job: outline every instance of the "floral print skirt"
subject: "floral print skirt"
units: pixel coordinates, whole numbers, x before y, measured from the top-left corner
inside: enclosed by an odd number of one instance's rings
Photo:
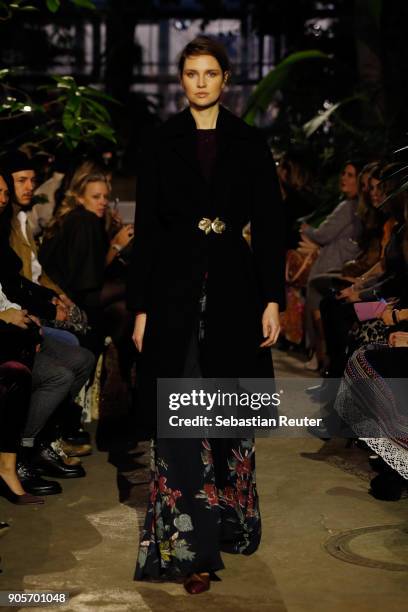
[[[167,439],[159,438],[151,442],[151,472],[150,491],[146,516],[140,543],[135,576],[135,580],[152,579],[172,580],[198,572],[214,572],[224,567],[220,552],[250,555],[258,549],[261,536],[261,522],[255,476],[255,448],[253,439]],[[206,299],[204,283],[200,304],[198,331],[193,334],[191,346],[187,356],[184,376],[196,377],[200,373],[199,360],[199,344],[205,333],[205,309]]]
[[[257,550],[261,535],[261,525],[255,481],[254,460],[254,446],[252,440],[196,439],[159,439],[152,443],[152,475],[147,512],[139,550],[135,579],[153,578],[172,579],[198,572],[216,571],[224,568],[220,552],[251,554]],[[218,462],[224,457],[228,467],[228,475],[222,487],[218,487],[215,457]]]

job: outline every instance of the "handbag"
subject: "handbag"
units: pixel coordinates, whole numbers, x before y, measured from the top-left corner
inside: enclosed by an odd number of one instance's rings
[[[294,287],[301,288],[306,287],[310,271],[311,268],[318,256],[318,251],[311,251],[308,255],[304,255],[295,250],[292,249],[287,251],[286,258],[285,275],[285,279],[288,284]]]

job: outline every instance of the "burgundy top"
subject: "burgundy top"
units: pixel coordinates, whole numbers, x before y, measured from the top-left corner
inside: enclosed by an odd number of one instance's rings
[[[217,148],[216,135],[216,129],[196,129],[197,137],[197,156],[202,174],[207,181],[211,182],[216,159]]]

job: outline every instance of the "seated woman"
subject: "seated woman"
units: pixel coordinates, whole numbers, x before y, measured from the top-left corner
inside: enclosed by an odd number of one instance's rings
[[[358,214],[362,221],[363,228],[359,243],[362,252],[356,259],[346,262],[339,274],[317,275],[312,282],[313,286],[321,295],[320,309],[327,360],[325,376],[334,378],[342,376],[346,361],[345,357],[348,337],[348,332],[356,320],[354,309],[349,307],[336,298],[337,292],[353,284],[360,275],[366,277],[378,270],[379,263],[384,256],[385,248],[390,238],[392,228],[395,223],[395,219],[390,209],[385,210],[381,205],[385,197],[381,185],[381,166],[377,164],[370,164],[364,168],[359,177],[359,188],[360,200],[358,210]]]
[[[108,279],[107,267],[111,264],[133,237],[133,228],[130,224],[122,227],[110,241],[105,228],[109,191],[109,184],[105,175],[101,172],[90,174],[76,173],[61,205],[46,231],[39,255],[40,262],[51,279],[58,283],[72,300],[85,310],[93,331],[88,347],[97,354],[103,350],[105,336],[110,335],[117,349],[123,378],[128,379],[130,367],[134,354],[134,348],[131,342],[132,319],[126,308],[124,297],[125,293],[125,283],[120,279]]]
[[[0,361],[0,494],[12,502],[20,505],[45,503],[43,498],[32,495],[25,491],[18,477],[16,469],[16,459],[19,442],[27,414],[29,405],[31,386],[31,374],[29,369],[21,363],[14,361]],[[7,325],[1,319],[0,312],[0,339],[1,331]]]
[[[307,369],[318,369],[322,364],[324,354],[323,345],[323,336],[319,308],[322,295],[313,288],[312,281],[317,275],[341,270],[345,262],[356,257],[360,250],[358,242],[362,229],[361,221],[357,213],[358,205],[358,175],[361,169],[361,164],[356,161],[349,161],[345,165],[340,178],[340,189],[345,198],[317,229],[305,224],[301,228],[302,241],[308,247],[320,248],[319,254],[310,271],[307,288],[306,301],[306,321],[308,346],[313,355],[313,359],[307,365]]]
[[[18,467],[19,477],[26,479],[25,488],[32,493],[52,494],[61,490],[58,483],[39,481],[34,471],[25,468],[32,466],[39,466],[45,474],[68,478],[80,477],[86,475],[81,463],[69,461],[63,452],[57,452],[52,444],[54,429],[47,429],[50,420],[59,408],[68,398],[72,401],[89,378],[94,366],[94,358],[91,352],[82,347],[65,344],[47,336],[43,337],[37,321],[17,304],[10,302],[4,293],[0,283],[0,319],[8,324],[2,334],[2,341],[9,352],[16,349],[14,337],[18,334],[24,338],[28,337],[32,339],[30,351],[24,345],[18,353],[20,360],[29,365],[32,370],[32,385],[28,413],[25,421],[21,443],[21,455],[24,465],[21,473]],[[11,339],[3,336],[11,330],[13,335]],[[66,408],[71,407],[69,402]]]
[[[349,360],[335,403],[335,410],[348,424],[358,437],[362,438],[376,454],[371,459],[372,467],[380,473],[371,480],[371,494],[379,500],[396,501],[408,493],[408,415],[406,407],[406,399],[408,395],[408,332],[397,331],[390,334],[388,345],[371,345],[358,349]],[[397,321],[408,320],[408,310],[404,309],[393,316]]]
[[[339,310],[340,316],[331,319],[331,325],[343,330],[343,346],[338,342],[338,353],[336,358],[331,364],[330,372],[332,377],[341,377],[347,362],[347,358],[356,350],[371,344],[387,346],[390,332],[397,331],[406,331],[408,310],[408,233],[406,221],[408,209],[408,198],[405,193],[401,193],[389,201],[392,206],[392,214],[396,221],[391,233],[390,239],[386,247],[381,267],[383,271],[382,276],[375,286],[360,293],[358,297],[367,301],[377,301],[380,297],[389,302],[389,306],[378,318],[358,323],[353,304],[339,304]],[[330,411],[330,401],[326,408],[331,413],[325,420],[326,433],[331,424],[331,417],[335,417],[335,413]],[[331,377],[329,383],[331,393],[336,393],[338,385]],[[352,333],[348,334],[343,324],[346,318]],[[338,334],[331,332],[331,338],[336,338]],[[324,432],[320,429],[320,437],[325,436]],[[344,312],[340,311],[342,307]]]

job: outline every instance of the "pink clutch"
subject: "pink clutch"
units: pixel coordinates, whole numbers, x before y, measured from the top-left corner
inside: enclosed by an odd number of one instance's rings
[[[383,298],[379,301],[367,302],[354,303],[354,308],[359,321],[365,321],[381,317],[381,316],[387,307],[387,303]]]

